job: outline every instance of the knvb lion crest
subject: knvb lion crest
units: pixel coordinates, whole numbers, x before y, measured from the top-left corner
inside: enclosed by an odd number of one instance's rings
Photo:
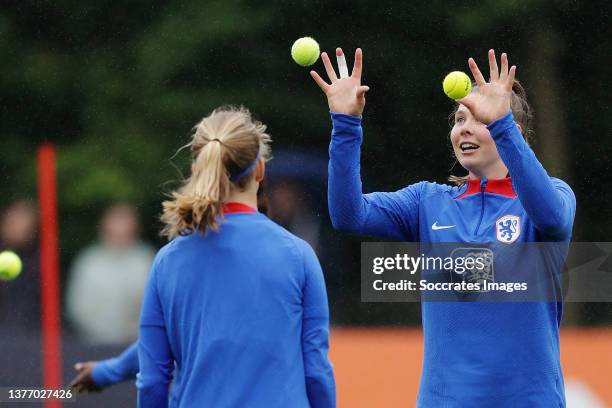
[[[506,215],[496,220],[496,236],[498,241],[509,244],[515,242],[520,235],[520,217],[515,215]]]

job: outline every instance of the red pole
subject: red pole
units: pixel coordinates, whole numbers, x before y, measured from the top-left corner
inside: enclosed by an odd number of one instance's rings
[[[40,211],[40,252],[41,316],[43,372],[43,381],[45,389],[58,388],[62,387],[61,352],[60,303],[59,278],[59,255],[57,209],[56,162],[55,150],[53,145],[48,143],[40,146],[38,152],[38,187]],[[50,401],[44,404],[46,408],[61,408],[62,404],[58,401]]]

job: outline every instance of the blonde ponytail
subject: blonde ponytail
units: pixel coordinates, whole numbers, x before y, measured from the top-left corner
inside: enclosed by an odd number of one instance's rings
[[[185,180],[181,188],[170,194],[170,200],[163,202],[163,212],[161,219],[165,225],[161,233],[170,239],[196,231],[205,232],[210,229],[216,232],[219,228],[219,218],[223,216],[223,206],[234,187],[243,191],[253,177],[253,165],[259,158],[269,160],[271,137],[265,132],[266,126],[253,120],[249,111],[244,108],[223,107],[215,110],[195,126],[190,144],[193,159],[191,175]]]

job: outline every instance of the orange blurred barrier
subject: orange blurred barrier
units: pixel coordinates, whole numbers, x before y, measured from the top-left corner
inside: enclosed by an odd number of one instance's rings
[[[414,407],[421,373],[423,348],[422,331],[418,329],[372,328],[338,328],[332,329],[330,357],[334,366],[336,378],[338,407],[362,408],[377,408]],[[582,382],[603,402],[612,406],[612,389],[610,379],[612,372],[612,328],[570,328],[562,330],[561,339],[562,362],[565,378]]]

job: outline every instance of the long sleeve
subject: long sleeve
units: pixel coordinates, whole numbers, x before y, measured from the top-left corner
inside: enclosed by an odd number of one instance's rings
[[[514,185],[515,190],[523,207],[538,230],[550,238],[557,240],[565,240],[571,237],[572,227],[576,209],[576,200],[574,194],[569,186],[561,180],[549,177],[546,171],[537,159],[533,151],[525,141],[514,121],[513,114],[510,112],[503,117],[495,121],[487,126],[496,144],[499,155],[508,169]]]
[[[140,334],[138,348],[140,371],[137,376],[138,400],[138,407],[147,408],[168,407],[169,386],[172,379],[172,373],[174,366],[174,358],[172,354],[166,332],[166,327],[159,295],[157,279],[158,271],[156,267],[157,263],[155,263],[149,277],[145,291],[140,321]]]
[[[304,256],[305,280],[303,288],[303,311],[302,344],[307,393],[311,408],[330,408],[336,406],[335,381],[332,366],[328,359],[329,343],[329,314],[327,297],[323,274],[319,263],[313,250],[305,244]]]
[[[138,344],[136,342],[131,345],[122,353],[118,357],[112,358],[98,362],[92,372],[92,378],[94,382],[98,387],[103,388],[125,381],[135,379],[139,370],[138,349]]]
[[[343,114],[331,113],[333,125],[332,136],[329,151],[330,158],[329,165],[328,196],[330,216],[334,228],[365,234],[401,240],[418,240],[418,205],[422,183],[417,183],[393,193],[380,192],[369,194],[363,194],[360,172],[360,148],[362,141],[362,135],[361,118]]]

